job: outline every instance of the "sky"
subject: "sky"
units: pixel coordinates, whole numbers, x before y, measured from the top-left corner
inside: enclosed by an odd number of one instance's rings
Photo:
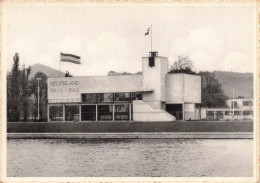
[[[63,71],[68,71],[74,76],[106,75],[110,71],[135,73],[141,70],[142,57],[148,56],[151,45],[151,37],[143,35],[152,23],[153,51],[158,51],[159,56],[167,57],[171,66],[179,55],[187,56],[192,60],[195,71],[227,71],[242,72],[253,72],[255,60],[254,49],[255,12],[253,6],[178,6],[154,4],[138,5],[103,5],[65,6],[37,6],[27,5],[19,6],[10,4],[6,10],[6,52],[7,70],[12,68],[14,54],[18,51],[20,58],[20,63],[26,66],[38,63]],[[81,65],[69,63],[60,63],[60,51],[81,56]]]

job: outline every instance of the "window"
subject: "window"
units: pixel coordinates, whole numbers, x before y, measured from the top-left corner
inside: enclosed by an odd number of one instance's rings
[[[98,94],[82,94],[82,102],[87,103],[97,103],[98,99]]]
[[[129,120],[129,106],[128,104],[126,105],[117,105],[113,106],[115,107],[115,112],[114,116],[115,120]]]
[[[63,121],[63,106],[49,106],[49,121]]]
[[[113,112],[113,105],[98,105],[98,120],[112,120],[113,118],[112,114]]]
[[[113,102],[113,93],[101,93],[100,96],[100,102]]]
[[[252,101],[243,101],[243,106],[252,106]]]
[[[68,105],[70,106],[65,106],[65,121],[74,121],[74,116],[77,114],[79,114],[79,106],[77,105]]]
[[[238,108],[237,101],[231,101],[231,108]]]
[[[253,111],[243,111],[243,114],[244,116],[253,115]]]
[[[95,121],[96,119],[96,105],[82,105],[81,108],[81,120],[84,121]]]
[[[130,93],[115,93],[115,94],[114,98],[115,102],[130,102],[131,101],[131,97]]]
[[[132,100],[142,100],[142,94],[140,93],[132,93],[132,98],[131,96]]]
[[[251,111],[243,111],[243,115],[246,116],[251,114]]]
[[[234,115],[239,116],[241,115],[241,111],[234,111]]]

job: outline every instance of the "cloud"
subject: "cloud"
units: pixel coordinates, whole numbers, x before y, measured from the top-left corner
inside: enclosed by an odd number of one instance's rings
[[[83,50],[83,43],[80,38],[75,36],[70,35],[66,36],[64,39],[63,38],[60,42],[59,48],[61,52],[69,53],[72,54],[81,55]],[[55,46],[54,44],[53,46]]]
[[[230,52],[232,53],[228,53],[224,58],[222,64],[230,67],[231,70],[231,66],[233,71],[246,72],[253,72],[254,65],[253,64],[253,59],[244,54],[243,54],[239,52]],[[232,67],[231,65],[232,62]]]
[[[190,31],[188,36],[183,38],[176,38],[172,44],[170,60],[171,60],[171,63],[176,60],[179,55],[189,56],[193,60],[194,66],[194,70],[199,71],[209,71],[218,70],[231,71],[231,61],[232,63],[232,70],[239,72],[252,72],[253,64],[253,60],[246,55],[239,52],[228,52],[225,49],[225,42],[220,38],[218,36],[214,30],[208,29],[197,29]]]
[[[124,37],[121,37],[112,32],[108,32],[106,31],[100,33],[93,39],[86,43],[86,59],[88,63],[88,67],[91,68],[91,72],[92,74],[103,75],[111,70],[114,70],[119,72],[126,71],[131,71],[131,68],[129,68],[129,61],[131,58],[130,48],[128,40]]]
[[[31,65],[37,63],[38,53],[39,48],[37,46],[36,41],[32,39],[27,37],[23,37],[15,41],[12,47],[9,47],[8,52],[8,57],[7,68],[10,70],[13,64],[13,60],[12,62],[13,57],[16,52],[19,54],[20,60],[20,66],[24,63],[26,63],[26,66]]]

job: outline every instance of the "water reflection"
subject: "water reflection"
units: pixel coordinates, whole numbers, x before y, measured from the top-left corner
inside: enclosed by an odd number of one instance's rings
[[[210,139],[102,139],[98,140],[94,139],[30,139],[26,140],[10,139],[8,142],[7,156],[8,164],[7,170],[8,176],[20,176],[24,177],[29,176],[46,176],[50,177],[55,176],[113,176],[121,176],[119,177],[134,176],[142,177],[149,176],[183,177],[192,176],[252,176],[253,164],[253,140],[216,139],[218,140]]]

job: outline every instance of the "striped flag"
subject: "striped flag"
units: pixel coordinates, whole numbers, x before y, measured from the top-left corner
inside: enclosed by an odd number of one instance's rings
[[[80,57],[72,54],[60,53],[61,61],[62,62],[69,62],[77,64],[81,64],[80,59]]]
[[[149,35],[150,27],[149,29],[148,27],[147,32],[145,32],[145,36],[148,35]]]

